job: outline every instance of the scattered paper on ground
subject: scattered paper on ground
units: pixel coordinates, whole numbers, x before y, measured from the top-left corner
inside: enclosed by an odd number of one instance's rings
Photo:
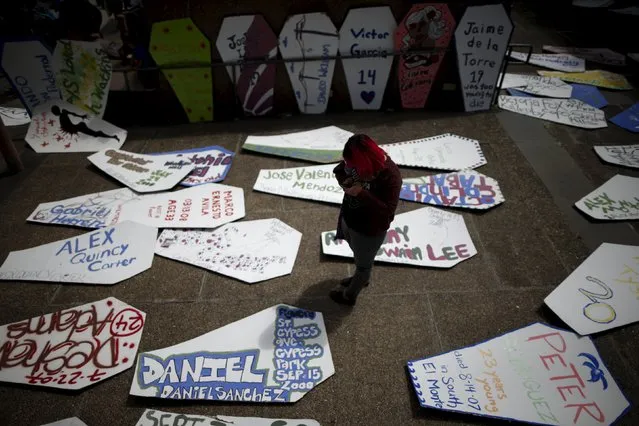
[[[307,131],[284,134],[265,136],[248,136],[243,146],[246,150],[316,162],[321,163],[331,163],[341,159],[343,148],[346,142],[353,134],[353,133],[335,126],[329,126]]]
[[[599,146],[595,146],[594,149],[599,156],[605,161],[610,163],[633,168],[639,168],[639,144],[634,145]]]
[[[639,321],[639,246],[622,245],[603,243],[549,295],[545,299],[545,303],[566,323],[580,335],[592,334]]]
[[[446,170],[455,170],[474,169],[487,163],[478,141],[452,134],[443,134],[438,136],[384,145],[380,145],[394,161],[398,165],[413,167]]]
[[[106,173],[137,192],[153,192],[171,189],[186,177],[195,167],[184,154],[154,155],[137,154],[121,150],[108,149],[96,153],[88,157],[89,161]]]
[[[22,125],[27,124],[31,121],[31,119],[27,110],[23,108],[19,108],[0,106],[0,118],[5,126],[18,126]]]
[[[0,347],[7,351],[4,357],[0,359],[0,381],[14,383],[50,387],[69,390],[78,390],[95,384],[124,371],[134,365],[145,322],[145,313],[117,299],[111,297],[99,301],[20,321],[0,327]]]
[[[445,211],[430,207],[426,207],[406,213],[398,214],[387,232],[385,240],[374,260],[381,262],[406,264],[426,267],[449,268],[475,255],[477,251],[471,239],[462,216],[458,214]],[[345,240],[335,240],[336,231],[321,233],[322,248],[323,254],[347,257],[353,257],[353,253],[348,244]]]
[[[40,281],[111,285],[132,277],[150,268],[153,260],[153,249],[157,235],[157,228],[130,222],[124,222],[116,226],[105,228],[75,237],[23,250],[11,252],[0,268],[0,280],[23,281]]]
[[[585,71],[585,60],[568,54],[536,54],[534,53],[530,55],[529,62],[530,64],[559,71],[570,72],[581,72]],[[527,53],[513,51],[509,56],[513,58],[524,62],[529,58]]]
[[[564,81],[569,82],[591,85],[609,89],[622,90],[632,90],[632,87],[626,78],[622,75],[613,73],[608,71],[598,70],[593,70],[580,73],[565,73],[557,71],[538,71],[538,74],[548,77],[553,77],[558,78]]]
[[[588,215],[596,219],[605,220],[630,220],[639,219],[639,178],[620,175],[616,175],[594,191],[575,203],[576,207]]]
[[[408,368],[416,395],[422,407],[430,408],[535,424],[552,425],[611,425],[631,406],[601,359],[593,341],[588,337],[580,337],[572,332],[536,323],[487,341],[436,356],[408,362]]]
[[[51,423],[46,424],[41,426],[88,426],[83,421],[76,417],[72,417]]]
[[[108,55],[99,42],[95,42],[68,40],[58,40],[53,55],[53,63],[58,86],[62,95],[62,100],[77,107],[90,114],[99,118],[103,117],[106,108],[112,74],[112,64]]]
[[[585,59],[588,61],[611,65],[621,66],[625,65],[625,56],[606,48],[582,48],[566,47],[543,45],[542,50],[557,53],[568,53]]]
[[[127,188],[123,188],[114,190],[80,196],[67,199],[39,204],[27,219],[27,221],[49,224],[65,225],[86,228],[100,228],[110,225],[108,221],[110,217],[118,215],[123,205],[132,201],[140,200],[143,196],[137,194]]]
[[[111,124],[97,117],[86,112],[80,108],[62,101],[57,102],[37,107],[33,113],[32,120],[25,137],[26,142],[38,153],[92,152],[96,152],[107,149],[119,149],[123,144],[127,136],[127,131]]]
[[[610,121],[619,126],[625,129],[634,133],[639,133],[639,103],[637,103],[620,113],[610,119]]]
[[[343,201],[344,192],[336,180],[333,171],[338,163],[326,165],[280,169],[266,169],[260,170],[258,177],[253,187],[254,190],[289,197],[307,199],[331,203],[339,204]]]
[[[176,191],[144,196],[138,200],[124,204],[117,210],[111,213],[105,221],[110,225],[128,220],[161,228],[215,228],[227,223],[243,218],[245,214],[244,192],[242,188],[219,184],[207,184]]]
[[[220,146],[208,146],[210,147],[197,148],[171,152],[161,153],[156,155],[169,155],[182,154],[185,158],[196,166],[193,170],[184,180],[179,183],[183,186],[192,186],[223,181],[230,170],[235,153]]]
[[[130,392],[132,395],[183,400],[213,400],[231,402],[286,403],[297,401],[335,372],[322,313],[304,310],[287,305],[279,304],[195,338],[173,346],[140,354]]]
[[[433,175],[414,178],[404,179],[402,189],[400,193],[400,199],[439,206],[478,209],[488,209],[504,202],[504,198],[496,180],[480,173],[470,170],[453,173]]]
[[[215,230],[179,230],[167,229],[162,232],[155,247],[155,254],[201,267],[249,283],[255,283],[290,274],[294,266],[302,237],[301,233],[278,219],[262,219],[228,224]]]
[[[601,109],[608,105],[608,103],[606,99],[598,89],[594,86],[588,85],[584,85],[574,83],[570,85],[573,87],[572,98],[580,100],[595,108]]]
[[[464,103],[465,111],[474,111],[489,110],[493,101],[499,74],[513,29],[513,24],[502,4],[467,6],[455,33],[455,43],[457,55],[457,60]]]
[[[598,109],[592,107],[581,101],[574,99],[556,99],[530,98],[514,96],[499,96],[498,104],[500,108],[513,112],[541,119],[563,124],[589,129],[605,128],[607,126],[604,112]]]
[[[237,417],[218,415],[212,417],[192,414],[172,413],[156,410],[146,409],[135,426],[205,426],[205,425],[218,426],[318,426],[321,424],[314,420],[304,419],[275,419],[251,417]]]
[[[568,85],[557,78],[543,77],[532,75],[514,74],[506,73],[501,87],[502,89],[513,88],[517,88],[521,91],[535,95],[556,98],[570,98],[572,93],[572,86]]]

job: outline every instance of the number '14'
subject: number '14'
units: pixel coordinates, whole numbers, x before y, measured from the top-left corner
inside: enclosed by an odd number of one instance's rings
[[[370,83],[371,85],[375,85],[376,74],[376,70],[372,69],[374,70],[368,70],[368,79],[370,79]],[[359,73],[360,77],[358,84],[362,85],[367,83],[365,79],[366,74],[364,70],[361,70],[357,73]]]

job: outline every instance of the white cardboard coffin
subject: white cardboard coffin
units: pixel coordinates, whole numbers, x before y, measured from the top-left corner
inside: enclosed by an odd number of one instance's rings
[[[565,83],[559,78],[530,75],[506,73],[501,88],[505,89],[515,87],[524,92],[540,96],[555,98],[571,98],[573,88],[569,84]]]
[[[32,114],[35,108],[43,104],[60,99],[60,92],[56,81],[51,52],[39,40],[23,40],[21,41],[7,41],[2,46],[2,68],[27,109]]]
[[[62,101],[43,105],[36,108],[33,113],[32,120],[25,137],[26,142],[38,153],[94,152],[106,149],[119,149],[126,140],[127,132],[75,106]]]
[[[27,110],[23,108],[19,108],[0,106],[0,118],[5,126],[9,127],[12,126],[18,126],[30,123],[31,118]]]
[[[279,304],[213,331],[173,346],[139,354],[134,378],[130,391],[131,395],[182,400],[211,400],[229,402],[286,403],[297,401],[319,384],[333,375],[335,371],[322,314],[297,308],[289,305]]]
[[[184,179],[195,167],[184,154],[152,155],[138,154],[116,149],[107,149],[89,156],[88,159],[97,167],[106,173],[137,192],[153,192],[171,189]]]
[[[639,168],[639,144],[634,145],[626,145],[604,146],[595,146],[594,149],[598,156],[605,161],[614,164],[634,168]]]
[[[588,61],[600,63],[608,65],[621,66],[625,65],[625,59],[624,55],[606,48],[581,48],[557,46],[543,45],[542,50],[557,53],[568,53],[583,58]]]
[[[214,426],[298,426],[320,426],[318,421],[307,419],[275,419],[251,417],[237,417],[218,415],[212,417],[192,414],[172,413],[156,410],[146,409],[135,426],[201,426],[209,425]]]
[[[504,202],[504,197],[496,180],[480,173],[470,170],[458,172],[403,179],[403,184],[399,199],[444,207],[455,207],[477,209],[488,209],[496,206]]]
[[[526,97],[500,95],[498,100],[499,106],[502,109],[536,118],[581,128],[592,129],[605,128],[607,125],[604,112],[585,103],[576,99],[549,99]]]
[[[405,264],[426,267],[449,268],[475,255],[477,251],[468,232],[463,217],[458,214],[445,211],[430,207],[426,207],[406,213],[398,214],[387,232],[385,240],[374,259],[380,262]],[[322,250],[324,254],[346,257],[353,257],[353,253],[345,240],[335,240],[336,231],[321,233]]]
[[[389,6],[358,8],[349,10],[340,30],[339,49],[341,56],[352,56],[356,58],[346,58],[342,60],[353,110],[377,110],[381,107],[394,57],[394,33],[397,23]]]
[[[577,208],[593,218],[603,220],[634,220],[639,219],[639,178],[620,175],[616,175],[601,186],[575,203]]]
[[[114,190],[80,196],[67,199],[39,204],[26,221],[48,224],[75,226],[85,228],[101,228],[111,224],[110,219],[118,217],[123,205],[130,202],[140,200],[143,196],[137,194],[127,188],[123,188]]]
[[[472,6],[467,7],[461,20],[455,32],[455,40],[458,68],[461,82],[465,108],[467,112],[489,110],[497,86],[499,74],[513,29],[512,21],[501,4],[492,5]]]
[[[245,216],[244,194],[242,188],[219,184],[207,184],[176,191],[146,196],[138,200],[127,203],[108,217],[107,222],[113,224],[128,220],[154,226],[158,228],[214,228],[233,221],[241,219]]]
[[[639,246],[634,246],[603,243],[551,293],[545,299],[545,303],[566,323],[580,335],[586,335],[607,330],[616,327],[639,321]]]
[[[118,225],[90,232],[77,237],[59,241],[28,249],[11,252],[0,268],[0,280],[23,281],[41,281],[111,285],[132,277],[150,268],[153,260],[153,249],[157,235],[157,228],[131,222],[125,222]]]
[[[585,60],[568,54],[530,54],[529,59],[527,53],[512,51],[510,57],[524,62],[528,59],[529,63],[535,65],[554,70],[566,72],[583,72],[586,70],[585,65]]]
[[[206,147],[190,149],[159,154],[157,155],[172,155],[181,154],[185,156],[187,160],[191,162],[196,166],[186,178],[179,183],[183,186],[195,186],[210,183],[216,183],[224,180],[230,169],[235,155],[234,152],[227,150],[220,146],[210,146]]]
[[[255,283],[290,274],[293,268],[303,234],[278,219],[264,219],[228,224],[214,231],[200,230],[178,230],[168,229],[163,231],[157,241],[155,254],[201,267],[249,283]]]
[[[408,362],[408,368],[419,403],[423,407],[542,425],[612,425],[629,407],[629,403],[601,359],[591,339],[540,323],[536,323],[484,342],[436,356]]]
[[[57,40],[56,47],[53,54],[53,63],[58,86],[61,91],[63,101],[72,104],[93,115],[102,118],[106,108],[112,74],[112,63],[107,53],[98,41]]]
[[[0,368],[0,381],[70,390],[77,390],[103,381],[130,368],[134,364],[146,317],[145,313],[117,299],[111,297],[99,301],[12,323],[0,327],[0,345],[5,351],[2,368]]]
[[[50,423],[41,426],[88,426],[83,421],[76,417],[71,417],[73,418],[69,418]]]
[[[335,126],[334,125],[307,131],[276,135],[264,136],[248,136],[243,146],[244,149],[263,153],[321,163],[329,163],[337,161],[341,159],[344,145],[353,133]]]
[[[261,169],[253,188],[254,190],[288,197],[306,199],[338,204],[341,204],[344,194],[343,190],[339,185],[334,176],[333,171],[337,164],[315,166],[290,168],[284,169]]]
[[[316,12],[314,13],[299,14],[288,17],[282,28],[279,37],[279,49],[283,59],[303,59],[303,61],[286,63],[286,68],[301,114],[321,114],[325,112],[328,103],[336,60],[328,59],[337,55],[339,43],[339,35],[333,23],[325,13]]]
[[[485,165],[486,161],[478,141],[452,134],[444,134],[438,136],[384,145],[380,146],[386,151],[396,164],[404,166],[445,170],[456,170],[473,169]]]

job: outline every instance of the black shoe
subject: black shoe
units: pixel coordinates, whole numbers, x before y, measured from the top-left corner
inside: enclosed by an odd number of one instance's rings
[[[343,291],[335,290],[334,290],[329,293],[330,298],[336,303],[350,306],[354,306],[356,302],[356,301],[348,298],[344,295]]]
[[[352,277],[350,278],[346,278],[340,281],[340,285],[343,287],[347,287],[350,285],[352,278]],[[368,281],[364,286],[364,287],[368,287],[370,283]]]

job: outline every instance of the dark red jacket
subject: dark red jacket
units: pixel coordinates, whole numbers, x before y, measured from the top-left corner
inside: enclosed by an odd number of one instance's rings
[[[402,187],[402,178],[399,169],[388,155],[385,166],[370,182],[364,182],[364,188],[355,198],[345,194],[341,208],[337,232],[337,238],[343,238],[341,225],[342,216],[348,227],[359,233],[371,236],[385,234],[394,218],[399,199],[399,195]],[[345,169],[345,164],[342,160],[334,170],[337,179],[340,183],[349,177]]]

